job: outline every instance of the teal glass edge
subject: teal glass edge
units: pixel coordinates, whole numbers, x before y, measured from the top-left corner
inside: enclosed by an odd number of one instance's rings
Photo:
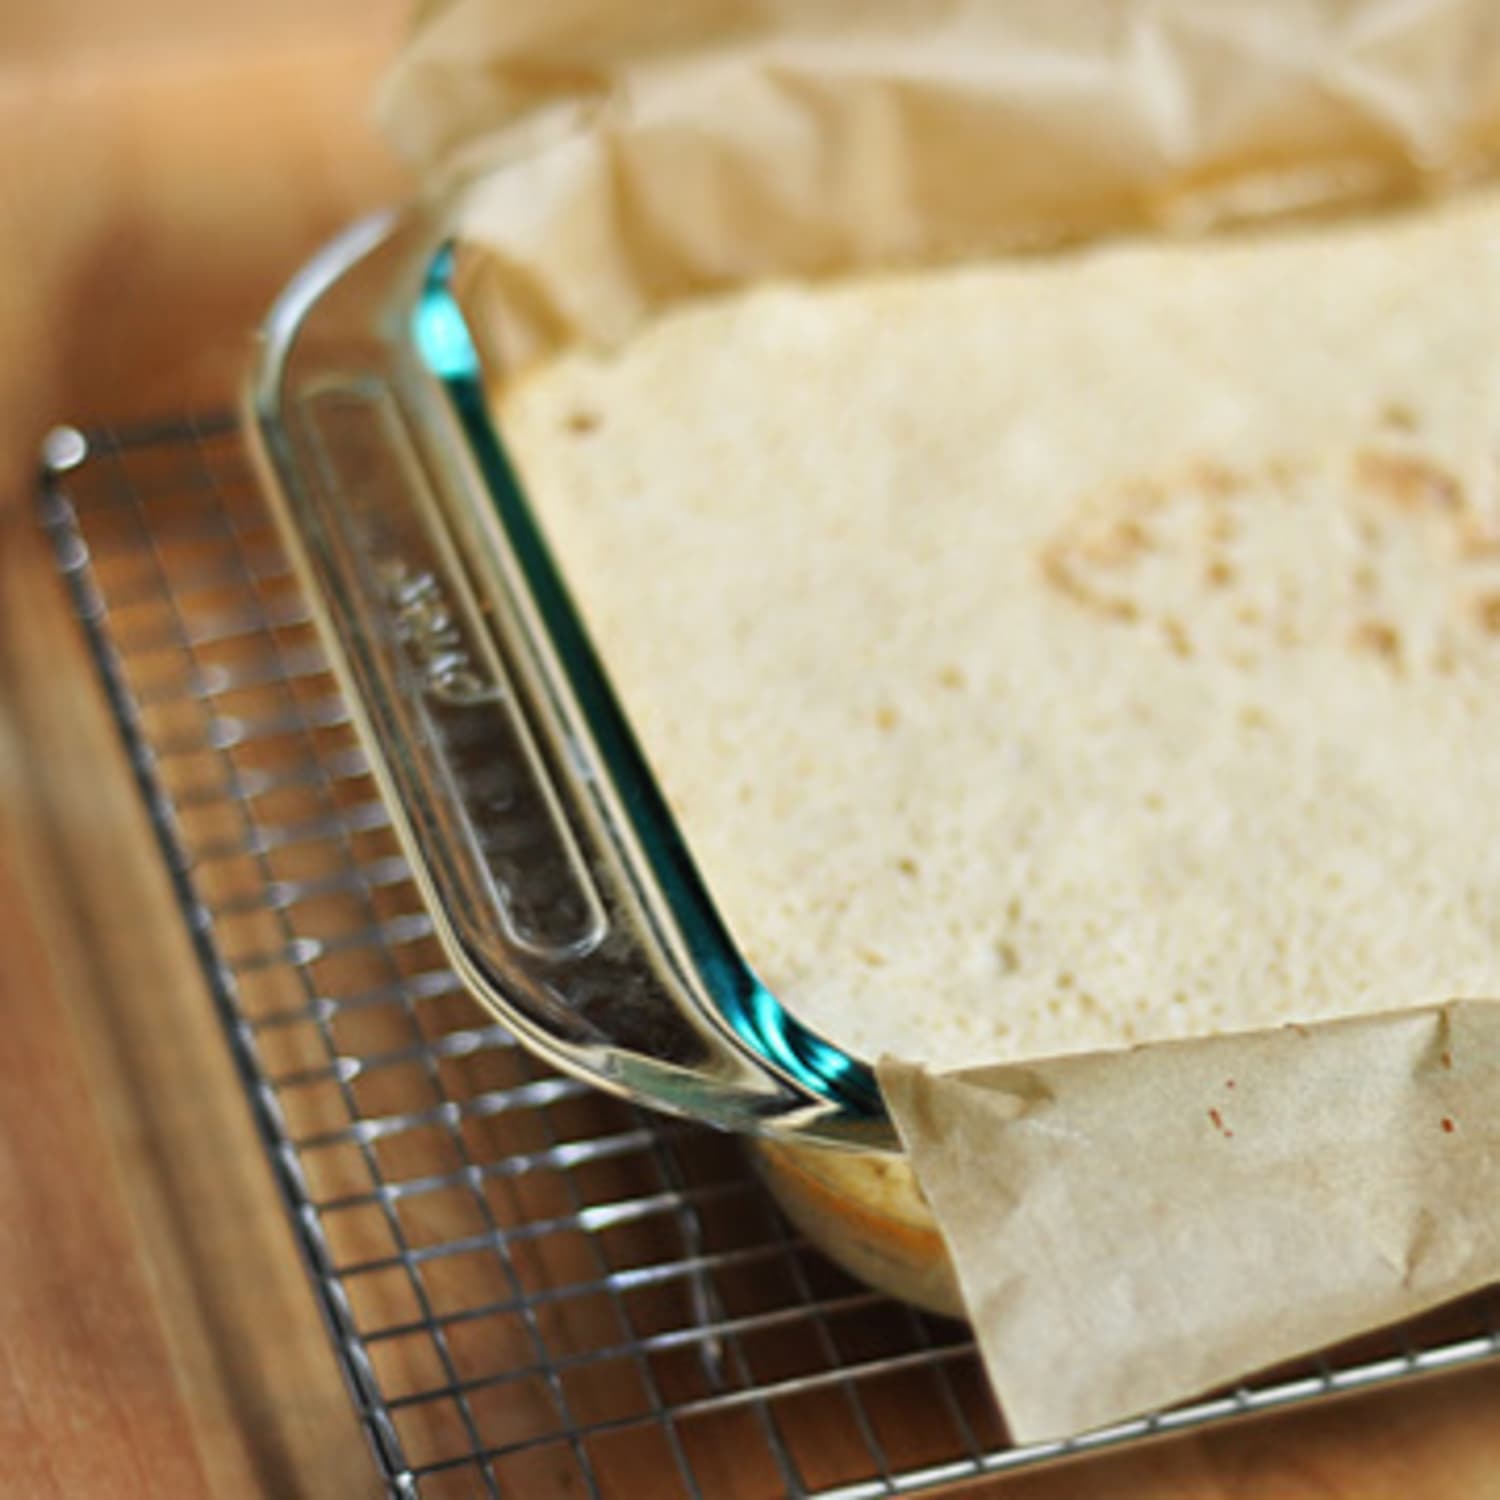
[[[800,1024],[753,973],[733,941],[712,900],[599,661],[488,412],[477,349],[452,285],[453,255],[451,245],[436,254],[411,317],[414,342],[425,365],[444,387],[475,457],[514,551],[656,880],[676,918],[692,958],[722,1016],[751,1049],[821,1097],[860,1117],[882,1117],[884,1108],[871,1067]]]

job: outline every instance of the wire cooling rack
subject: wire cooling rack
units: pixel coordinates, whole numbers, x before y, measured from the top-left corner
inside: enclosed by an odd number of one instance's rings
[[[547,1070],[487,1018],[446,967],[230,421],[216,418],[121,432],[54,431],[43,454],[42,511],[122,731],[359,1416],[388,1489],[397,1496],[870,1497],[902,1494],[1493,1357],[1500,1342],[1485,1298],[1196,1405],[1063,1443],[1010,1445],[965,1329],[871,1293],[826,1263],[782,1222],[735,1140],[653,1116]]]

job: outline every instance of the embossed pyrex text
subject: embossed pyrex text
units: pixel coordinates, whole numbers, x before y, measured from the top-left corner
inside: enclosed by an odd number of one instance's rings
[[[499,701],[503,695],[500,686],[487,678],[475,662],[438,578],[429,570],[417,570],[398,558],[380,562],[378,569],[383,594],[393,609],[397,634],[419,674],[425,693],[448,705],[465,706]]]

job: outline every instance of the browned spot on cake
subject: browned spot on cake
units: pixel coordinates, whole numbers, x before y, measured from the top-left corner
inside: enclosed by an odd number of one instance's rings
[[[1490,594],[1482,597],[1476,602],[1475,611],[1480,627],[1489,634],[1500,634],[1500,594]]]
[[[1465,517],[1460,524],[1458,545],[1461,555],[1470,560],[1488,560],[1500,557],[1500,530],[1494,521]]]
[[[1352,643],[1357,649],[1370,652],[1380,657],[1393,667],[1399,667],[1401,656],[1401,639],[1397,631],[1386,622],[1365,619],[1356,626],[1352,635]]]
[[[1193,645],[1187,631],[1180,620],[1171,615],[1162,620],[1162,629],[1168,644],[1175,655],[1185,659],[1193,656]]]
[[[1141,553],[1150,550],[1153,541],[1145,527],[1131,517],[1117,522],[1106,531],[1081,543],[1079,550],[1088,562],[1102,568],[1118,568],[1133,562]]]
[[[1217,546],[1227,546],[1239,533],[1239,527],[1232,510],[1222,507],[1216,510],[1209,521],[1209,540]]]
[[[1244,478],[1231,468],[1211,461],[1200,461],[1189,469],[1189,480],[1206,495],[1216,498],[1227,498],[1244,488]]]
[[[1462,489],[1456,477],[1442,465],[1422,456],[1377,450],[1363,450],[1355,456],[1355,469],[1358,482],[1390,503],[1405,509],[1420,510],[1457,511],[1462,506]]]
[[[1055,543],[1040,551],[1039,560],[1044,580],[1066,598],[1081,606],[1096,611],[1106,617],[1129,623],[1137,620],[1139,612],[1136,605],[1128,599],[1117,598],[1090,587],[1076,575],[1068,560],[1066,547]]]
[[[1059,592],[1076,600],[1087,600],[1088,593],[1074,576],[1059,546],[1050,546],[1042,551],[1039,560],[1043,577],[1048,584]]]

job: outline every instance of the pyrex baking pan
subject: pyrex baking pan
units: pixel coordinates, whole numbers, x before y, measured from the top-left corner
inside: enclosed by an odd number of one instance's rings
[[[365,220],[326,247],[290,285],[267,319],[246,393],[248,426],[268,494],[448,957],[478,999],[551,1064],[654,1107],[753,1137],[757,1160],[790,1217],[824,1248],[869,1282],[935,1309],[957,1313],[960,1303],[940,1240],[901,1155],[868,1064],[809,1031],[756,979],[715,908],[569,596],[564,567],[550,554],[489,415],[477,345],[453,286],[456,251],[437,220],[417,213]]]

